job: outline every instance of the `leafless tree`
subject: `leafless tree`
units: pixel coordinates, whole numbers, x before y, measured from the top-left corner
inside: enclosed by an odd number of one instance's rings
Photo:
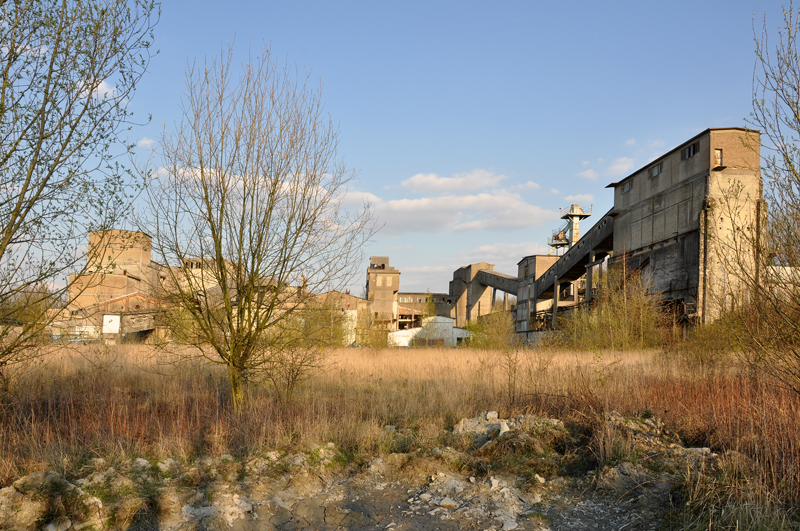
[[[800,15],[791,5],[783,11],[783,20],[776,42],[770,42],[766,16],[760,33],[754,30],[756,62],[753,79],[753,111],[748,122],[760,131],[761,171],[765,204],[760,204],[756,216],[743,214],[742,187],[732,186],[716,207],[729,219],[752,219],[745,223],[738,223],[736,229],[721,250],[727,276],[746,287],[739,293],[719,302],[726,313],[730,333],[749,361],[760,369],[764,369],[800,393],[800,217],[800,89],[800,60],[797,37],[800,32]],[[752,135],[752,148],[759,146],[758,136]]]
[[[290,353],[306,320],[302,312],[309,307],[313,294],[339,288],[357,271],[362,259],[361,245],[373,234],[368,204],[350,211],[342,204],[352,176],[337,155],[338,132],[322,108],[321,87],[311,87],[310,77],[274,61],[266,47],[238,68],[231,48],[188,69],[186,95],[182,102],[182,119],[173,132],[164,134],[160,144],[164,164],[148,188],[149,208],[141,227],[154,237],[154,253],[171,265],[166,291],[192,329],[192,337],[183,339],[192,346],[191,353],[227,367],[234,405],[238,410],[244,404],[247,384],[251,379],[280,379],[287,370],[286,364],[306,364],[307,359]]]
[[[69,291],[67,273],[80,273],[86,257],[82,250],[89,231],[110,228],[122,218],[129,203],[129,174],[119,160],[131,147],[123,137],[133,123],[127,107],[151,57],[152,30],[157,20],[157,4],[150,0],[11,0],[0,3],[0,315],[0,377],[4,365],[30,357],[38,335],[54,317],[53,305],[62,305]]]

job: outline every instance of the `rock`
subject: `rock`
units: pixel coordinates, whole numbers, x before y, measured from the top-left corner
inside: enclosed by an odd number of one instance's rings
[[[66,531],[72,526],[72,522],[69,518],[65,517],[59,517],[54,521],[49,523],[44,527],[44,531]]]
[[[503,520],[502,523],[502,530],[505,531],[510,531],[515,529],[520,526],[513,520]]]
[[[170,458],[168,458],[163,461],[158,462],[156,466],[160,470],[162,474],[173,474],[178,472],[180,466],[178,462]]]
[[[270,451],[272,452],[268,452],[265,456],[266,459],[273,462],[277,461],[280,457],[280,453],[277,451]]]
[[[145,459],[141,458],[137,458],[131,463],[131,468],[137,471],[143,471],[149,469],[151,466],[150,462]]]
[[[495,411],[491,411],[486,413],[485,418],[488,421],[490,421],[498,419],[498,413]]]
[[[43,471],[34,473],[19,479],[13,483],[13,487],[21,493],[27,495],[45,495],[63,490],[70,485],[58,474],[52,471]]]
[[[42,517],[47,509],[47,505],[44,501],[34,500],[25,496],[14,487],[0,488],[0,529],[11,531],[34,531],[38,528],[37,524],[38,520]]]
[[[499,425],[499,434],[497,435],[501,436],[510,431],[511,431],[506,421],[501,421]]]
[[[458,505],[455,501],[448,497],[444,497],[439,503],[439,506],[445,508],[454,508],[458,506]]]

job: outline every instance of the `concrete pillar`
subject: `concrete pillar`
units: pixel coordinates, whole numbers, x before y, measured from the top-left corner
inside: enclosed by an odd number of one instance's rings
[[[504,292],[504,311],[508,311],[509,309],[508,297],[508,293],[506,292]]]
[[[497,288],[492,287],[491,305],[493,309],[494,307],[494,306],[496,302],[496,298]]]
[[[560,289],[558,276],[556,276],[554,282],[553,307],[552,309],[551,326],[554,331],[557,327],[557,315],[559,299],[559,293]]]
[[[589,259],[590,261],[586,268],[585,297],[585,302],[589,304],[592,300],[593,292],[593,272],[595,257],[595,253],[592,249],[589,254]]]

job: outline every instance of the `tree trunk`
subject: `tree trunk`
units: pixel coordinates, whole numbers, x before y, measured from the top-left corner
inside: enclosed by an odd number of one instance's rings
[[[231,394],[233,402],[234,411],[238,412],[241,411],[245,403],[245,394],[246,380],[241,369],[232,364],[228,365],[230,382],[231,390]]]

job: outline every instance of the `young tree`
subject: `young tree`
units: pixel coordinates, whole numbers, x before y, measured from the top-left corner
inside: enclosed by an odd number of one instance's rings
[[[194,327],[192,356],[199,355],[227,367],[235,409],[243,405],[247,383],[253,378],[286,380],[286,366],[299,358],[288,354],[297,340],[296,327],[302,325],[312,294],[339,288],[356,272],[362,261],[361,245],[373,234],[368,204],[353,212],[342,205],[351,175],[337,156],[338,132],[323,111],[320,88],[311,88],[309,76],[300,76],[294,68],[277,65],[266,48],[237,69],[231,49],[188,70],[186,95],[182,103],[182,119],[173,133],[163,135],[161,144],[164,166],[148,188],[149,208],[143,229],[154,237],[153,251],[166,263],[172,263],[167,291]]]
[[[774,45],[769,42],[766,17],[760,35],[755,34],[756,62],[753,80],[753,109],[749,123],[761,131],[761,168],[765,201],[753,223],[738,228],[731,244],[724,250],[726,262],[731,265],[728,272],[746,285],[746,299],[725,301],[732,331],[749,360],[756,363],[800,393],[800,215],[800,85],[800,58],[797,39],[800,34],[800,14],[791,4],[783,11],[783,22]],[[725,215],[733,216],[740,202],[735,189],[720,207],[726,210]],[[754,135],[753,147],[758,145]]]
[[[0,3],[0,191],[0,307],[4,316],[0,324],[0,371],[4,365],[32,356],[36,332],[43,330],[56,313],[48,310],[70,291],[65,279],[67,273],[79,273],[86,256],[78,249],[85,244],[89,230],[104,230],[118,223],[127,209],[128,172],[116,159],[130,149],[123,136],[132,123],[127,107],[151,57],[152,30],[157,19],[157,4],[150,0],[15,0]]]

